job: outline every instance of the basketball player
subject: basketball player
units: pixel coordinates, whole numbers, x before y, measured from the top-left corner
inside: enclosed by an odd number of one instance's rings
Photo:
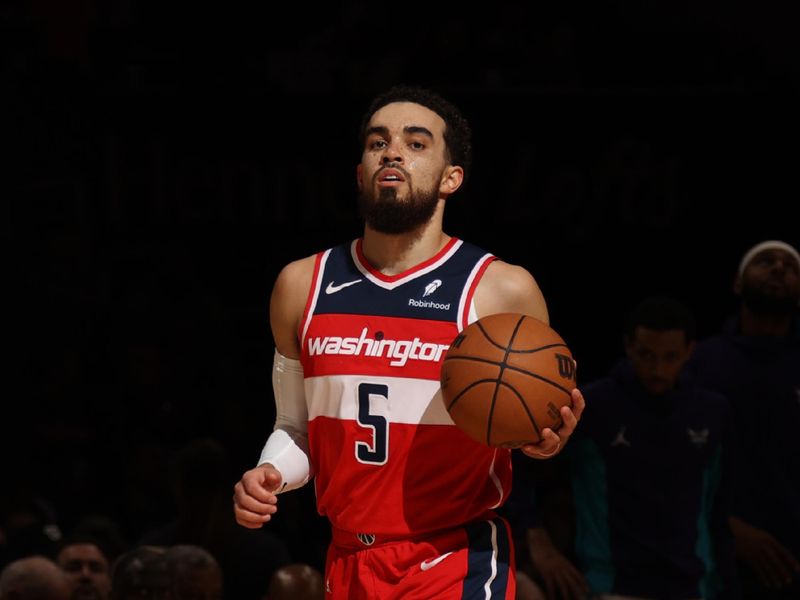
[[[736,542],[744,599],[785,600],[800,598],[800,400],[800,319],[797,312],[800,301],[800,254],[795,247],[781,240],[765,240],[747,250],[739,263],[733,290],[741,300],[737,315],[729,319],[722,333],[700,342],[692,362],[701,383],[726,395],[731,403],[736,431],[737,474],[731,526]]]
[[[277,511],[277,494],[299,487],[314,476],[318,509],[332,523],[332,540],[325,567],[326,598],[435,598],[444,600],[471,596],[513,599],[515,587],[508,526],[492,512],[505,501],[511,484],[510,451],[473,443],[450,421],[440,397],[439,374],[443,355],[458,332],[481,316],[503,312],[523,313],[547,321],[546,303],[535,281],[525,269],[495,259],[491,254],[442,232],[446,200],[461,187],[469,162],[471,131],[457,109],[438,96],[420,88],[395,88],[373,100],[362,125],[363,154],[356,173],[365,228],[364,237],[287,265],[278,276],[271,298],[270,317],[276,351],[272,377],[278,418],[256,468],[246,472],[235,487],[234,509],[237,522],[248,528],[262,527]],[[557,433],[545,428],[542,442],[521,448],[530,457],[547,458],[559,452],[575,428],[585,403],[577,389],[573,394],[573,408],[562,408],[563,425]]]

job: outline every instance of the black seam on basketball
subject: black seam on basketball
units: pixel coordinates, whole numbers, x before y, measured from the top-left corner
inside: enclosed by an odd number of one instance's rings
[[[486,338],[491,344],[503,350],[507,350],[507,347],[500,344],[493,340],[486,331],[480,321],[476,321],[475,323]]]
[[[499,385],[503,385],[509,388],[518,398],[520,402],[528,416],[536,432],[540,439],[542,438],[541,432],[539,427],[534,417],[530,411],[528,406],[523,397],[512,385],[504,381],[500,381]]]
[[[520,350],[508,348],[510,353],[533,353],[552,348],[561,347],[567,348],[567,345],[562,343],[554,343],[556,344],[551,344],[527,350]]]
[[[505,352],[502,363],[500,365],[500,371],[498,375],[492,400],[489,413],[489,417],[487,421],[486,441],[487,445],[491,445],[490,441],[491,437],[491,429],[498,390],[502,380],[503,372],[507,365],[507,360],[510,348],[513,344],[513,342],[525,317],[521,316],[514,328],[514,329],[508,341],[508,345],[504,348]]]
[[[553,381],[542,376],[520,368],[516,367],[512,365],[508,365],[506,368],[510,370],[527,375],[540,380],[553,386],[559,389],[565,393],[569,396],[571,396],[571,390],[564,387]]]
[[[499,379],[493,378],[484,379],[475,381],[466,387],[457,394],[446,408],[449,412],[459,399],[468,391],[475,386],[483,383],[492,382],[497,383]]]
[[[443,362],[459,359],[466,360],[473,360],[483,362],[487,362],[493,364],[499,365],[502,363],[469,355],[455,355],[453,356],[445,356]],[[567,348],[566,344],[553,344],[545,346],[530,350],[520,350],[506,349],[508,353],[521,354],[523,353],[530,354],[543,350],[559,347]]]
[[[491,433],[494,411],[497,399],[498,390],[501,383],[499,377],[495,382],[495,388],[493,393],[487,421],[486,438],[486,444],[491,445],[490,441]]]
[[[472,356],[452,356],[444,359],[443,363],[444,362],[455,360],[465,360],[485,363],[490,364],[496,366],[502,366],[502,361],[495,361],[488,359]]]

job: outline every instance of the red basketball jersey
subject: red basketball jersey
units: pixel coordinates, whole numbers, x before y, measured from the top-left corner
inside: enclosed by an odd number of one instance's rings
[[[482,275],[494,256],[454,237],[436,256],[399,275],[386,276],[372,268],[364,258],[359,240],[317,254],[314,275],[300,333],[309,421],[309,443],[319,511],[330,519],[335,532],[355,534],[364,543],[406,538],[453,527],[481,518],[504,502],[511,488],[510,451],[488,447],[471,440],[453,424],[441,399],[439,380],[442,361],[451,341],[475,317],[471,299]]]

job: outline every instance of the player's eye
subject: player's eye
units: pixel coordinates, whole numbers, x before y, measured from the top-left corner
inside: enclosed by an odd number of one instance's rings
[[[413,141],[409,144],[412,149],[417,150],[421,150],[425,148],[425,144],[419,141]]]
[[[368,145],[369,148],[375,150],[381,149],[385,148],[387,144],[385,140],[379,139],[370,142]]]

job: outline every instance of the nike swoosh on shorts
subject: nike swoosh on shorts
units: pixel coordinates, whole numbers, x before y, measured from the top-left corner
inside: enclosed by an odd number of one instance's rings
[[[448,552],[434,559],[429,561],[425,560],[420,563],[420,567],[422,571],[426,571],[436,566],[454,552]]]

